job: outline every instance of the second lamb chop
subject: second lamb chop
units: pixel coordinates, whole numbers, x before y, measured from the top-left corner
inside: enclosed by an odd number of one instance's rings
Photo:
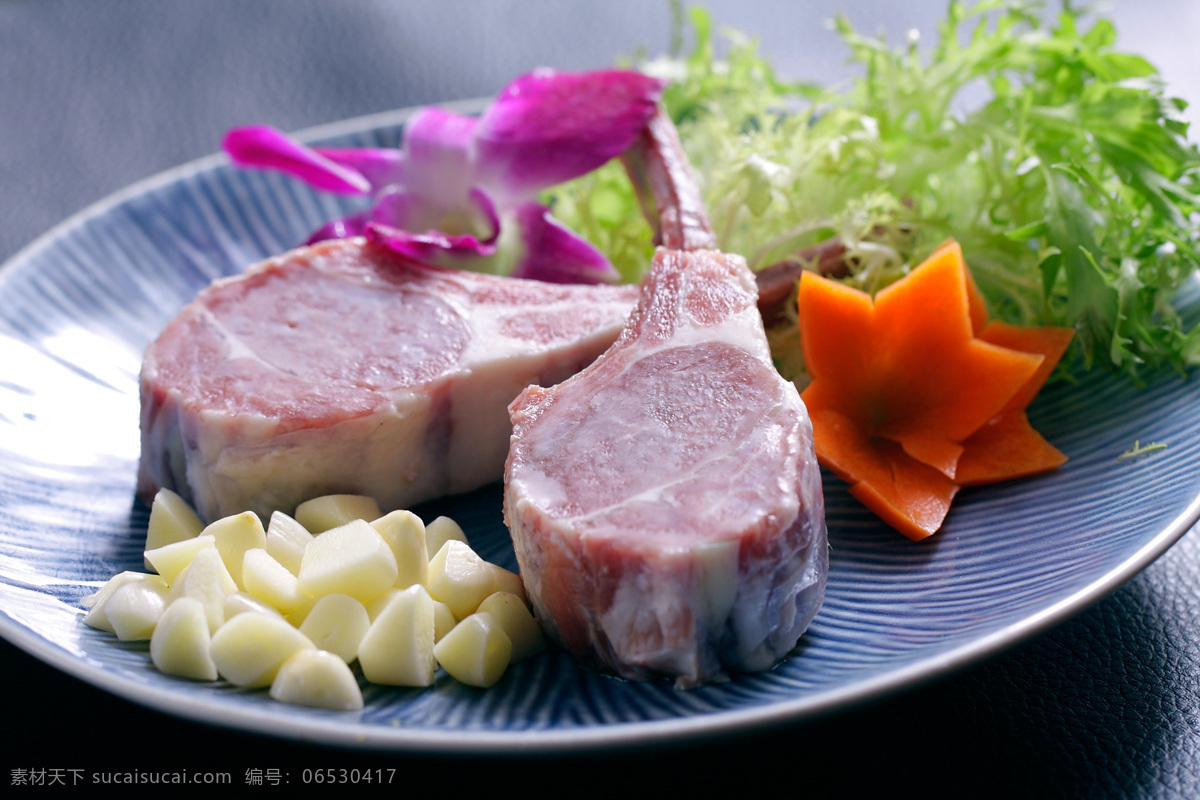
[[[828,562],[821,484],[807,413],[793,384],[783,380],[773,367],[756,302],[755,280],[741,257],[711,250],[714,239],[672,124],[661,112],[625,161],[636,184],[655,199],[660,243],[637,306],[615,344],[585,371],[552,388],[530,387],[509,406],[514,428],[506,469],[505,514],[529,596],[546,631],[584,663],[629,679],[669,676],[682,688],[724,678],[731,672],[768,670],[793,648],[822,603]]]

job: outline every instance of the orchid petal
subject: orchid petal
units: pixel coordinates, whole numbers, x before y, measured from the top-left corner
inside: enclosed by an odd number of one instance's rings
[[[363,235],[366,225],[370,218],[371,213],[369,210],[331,221],[312,233],[304,243],[308,245],[327,240],[348,238]]]
[[[423,196],[394,187],[390,187],[379,196],[370,213],[370,221],[389,227],[408,231],[436,229],[440,210],[434,207]]]
[[[464,260],[492,257],[497,250],[494,243],[480,241],[472,235],[450,236],[437,231],[416,234],[381,223],[373,222],[367,224],[365,234],[369,240],[415,260],[440,266],[461,267]]]
[[[315,152],[332,162],[362,175],[369,182],[372,191],[378,191],[390,185],[404,183],[404,155],[398,150],[390,148],[315,148]]]
[[[476,118],[429,106],[414,114],[405,127],[403,147],[405,155],[404,185],[406,189],[426,196],[442,208],[451,208],[463,203],[475,182],[472,158],[474,136],[478,123]]]
[[[472,187],[468,195],[468,202],[475,210],[476,219],[482,219],[491,232],[487,237],[487,241],[494,242],[500,233],[500,222],[498,210],[488,194],[476,187]]]
[[[577,74],[541,69],[520,77],[508,85],[485,113],[476,132],[476,154],[478,174],[482,185],[501,190],[515,199],[530,199],[539,190],[584,175],[630,148],[653,115],[665,85],[660,80],[631,71],[613,70]]]
[[[579,283],[592,284],[619,281],[619,274],[599,249],[567,228],[551,216],[549,207],[533,202],[519,206],[513,221],[520,234],[522,252],[512,272],[512,276],[554,283]]]
[[[598,249],[553,219],[547,207],[533,201],[537,191],[587,173],[632,147],[656,111],[665,83],[635,72],[617,70],[566,75],[541,69],[513,81],[481,119],[433,107],[420,109],[406,123],[402,148],[311,148],[268,126],[236,129],[226,136],[225,149],[238,166],[276,169],[328,192],[374,195],[370,209],[328,223],[309,237],[309,242],[362,235],[407,257],[444,266],[513,274],[553,282],[601,283],[619,279],[618,273]]]
[[[392,187],[381,194],[372,211],[371,220],[386,226],[412,232],[437,232],[450,237],[469,235],[484,243],[493,243],[499,234],[500,220],[495,206],[489,197],[477,188],[470,189],[463,204],[448,208],[439,206],[425,195]]]
[[[363,194],[371,191],[370,181],[356,170],[337,163],[275,128],[262,126],[232,129],[226,136],[223,145],[230,158],[239,166],[279,170],[302,180],[320,190],[344,194]]]

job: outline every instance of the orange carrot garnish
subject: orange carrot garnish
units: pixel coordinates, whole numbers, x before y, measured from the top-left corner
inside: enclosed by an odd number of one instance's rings
[[[799,297],[801,341],[811,382],[802,395],[812,416],[817,459],[849,483],[851,493],[908,538],[923,539],[939,529],[959,487],[1030,474],[1054,467],[1066,459],[1029,426],[1024,410],[1044,383],[1071,339],[1069,329],[1016,327],[986,322],[986,311],[955,242],[946,243],[905,278],[871,296],[808,271],[801,278]]]

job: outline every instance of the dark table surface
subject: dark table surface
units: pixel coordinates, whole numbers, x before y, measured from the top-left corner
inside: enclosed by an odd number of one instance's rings
[[[206,727],[133,705],[50,668],[6,642],[0,642],[4,694],[0,722],[8,732],[1,761],[11,777],[19,770],[225,770],[240,784],[247,770],[331,767],[422,769],[465,789],[490,779],[536,792],[600,792],[704,788],[805,796],[1200,797],[1200,536],[1193,531],[1143,573],[1079,616],[999,656],[909,691],[828,717],[730,738],[646,749],[558,756],[453,757],[348,751]],[[666,2],[636,2],[304,0],[0,0],[0,262],[60,220],[132,182],[216,150],[225,129],[263,122],[290,130],[404,106],[492,95],[511,77],[541,64],[572,70],[602,67],[642,46],[652,54],[668,47],[671,20]],[[759,37],[781,74],[818,82],[844,75],[843,52],[823,23],[840,9],[864,30],[885,29],[897,40],[911,28],[932,32],[945,7],[941,1],[710,2],[715,18]],[[1118,0],[1109,6],[1125,49],[1143,53],[1161,69],[1174,95],[1200,101],[1200,5],[1191,0]]]

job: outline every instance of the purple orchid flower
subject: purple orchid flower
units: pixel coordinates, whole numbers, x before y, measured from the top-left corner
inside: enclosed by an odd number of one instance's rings
[[[360,213],[328,223],[311,236],[308,242],[362,235],[422,262],[556,282],[597,283],[617,279],[616,271],[601,251],[551,217],[550,208],[536,200],[539,191],[592,171],[632,146],[656,111],[664,83],[636,72],[615,70],[564,74],[543,68],[520,77],[508,85],[480,118],[430,107],[419,110],[408,122],[400,150],[311,148],[270,127],[250,127],[231,130],[223,147],[238,166],[281,170],[323,191],[373,196],[372,206]]]

